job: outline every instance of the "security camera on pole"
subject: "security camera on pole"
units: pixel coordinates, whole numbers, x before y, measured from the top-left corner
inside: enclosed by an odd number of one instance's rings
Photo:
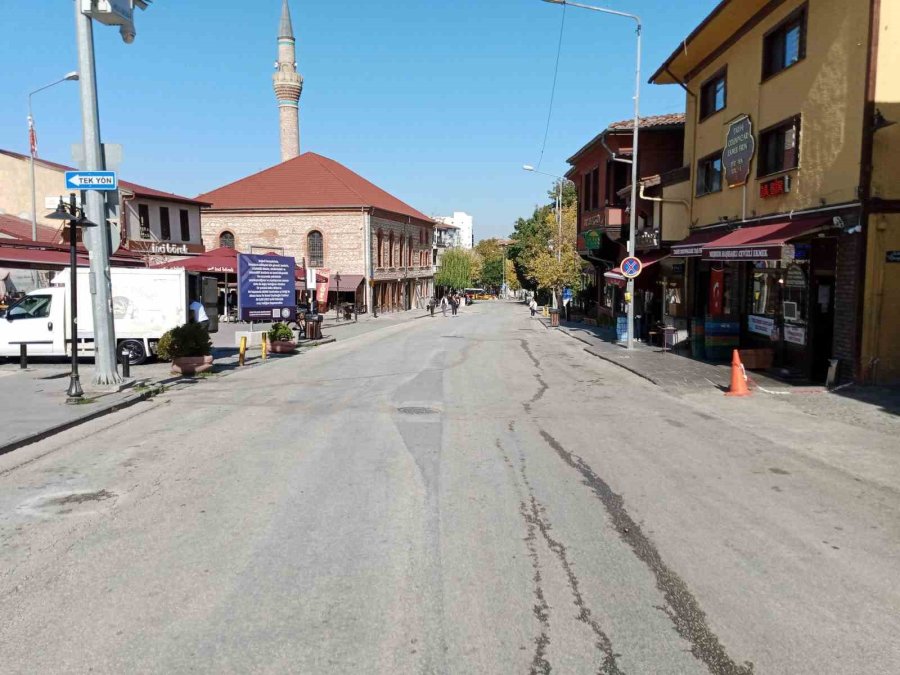
[[[88,172],[104,171],[105,165],[101,143],[93,36],[93,18],[105,24],[119,26],[123,41],[130,45],[136,34],[133,22],[133,14],[135,6],[145,10],[150,0],[75,0],[75,14],[79,64],[83,133],[84,164],[81,169]],[[106,201],[102,191],[90,189],[83,192],[86,218],[100,226],[84,233],[85,244],[89,251],[93,318],[95,331],[95,368],[94,385],[118,385],[122,381],[117,371],[116,346],[112,310],[112,297],[109,264],[110,248],[110,230],[106,213]]]

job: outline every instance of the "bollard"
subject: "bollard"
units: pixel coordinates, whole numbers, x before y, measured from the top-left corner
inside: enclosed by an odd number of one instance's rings
[[[24,344],[20,344],[20,369],[27,369],[28,365],[27,360],[27,345],[23,343]]]
[[[241,337],[239,352],[239,366],[244,366],[246,350],[247,348],[247,336]]]
[[[268,346],[267,333],[263,332],[261,335],[261,346],[262,360],[267,360]]]
[[[123,350],[120,354],[120,358],[122,367],[122,378],[130,378],[130,360],[129,355],[127,350]]]

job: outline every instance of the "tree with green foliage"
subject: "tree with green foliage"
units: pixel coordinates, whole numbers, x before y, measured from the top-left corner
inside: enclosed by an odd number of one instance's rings
[[[470,286],[478,263],[473,253],[463,249],[449,249],[442,254],[440,267],[435,275],[435,284],[447,288],[459,290]]]

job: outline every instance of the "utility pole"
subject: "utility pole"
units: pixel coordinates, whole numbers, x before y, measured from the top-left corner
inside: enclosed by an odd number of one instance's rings
[[[84,192],[85,213],[88,219],[100,226],[84,233],[85,243],[89,251],[95,355],[94,385],[116,385],[123,382],[117,371],[116,346],[112,308],[112,294],[109,261],[110,249],[109,225],[107,220],[105,196],[100,192],[90,189]],[[97,93],[92,18],[82,12],[81,1],[74,1],[79,67],[83,131],[84,169],[90,171],[106,170],[102,154]]]

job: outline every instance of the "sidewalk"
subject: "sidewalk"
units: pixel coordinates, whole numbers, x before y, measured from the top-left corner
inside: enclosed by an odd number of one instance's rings
[[[579,323],[562,321],[558,330],[586,344],[585,351],[619,366],[659,386],[669,389],[705,389],[716,388],[727,390],[730,384],[731,374],[730,363],[717,364],[695,359],[680,352],[664,351],[659,347],[636,342],[631,352],[621,345],[602,338],[598,328]],[[816,392],[825,391],[824,387],[793,386],[758,372],[748,372],[749,377],[760,389],[769,393],[781,393]],[[542,323],[549,328],[549,319],[541,317]]]

